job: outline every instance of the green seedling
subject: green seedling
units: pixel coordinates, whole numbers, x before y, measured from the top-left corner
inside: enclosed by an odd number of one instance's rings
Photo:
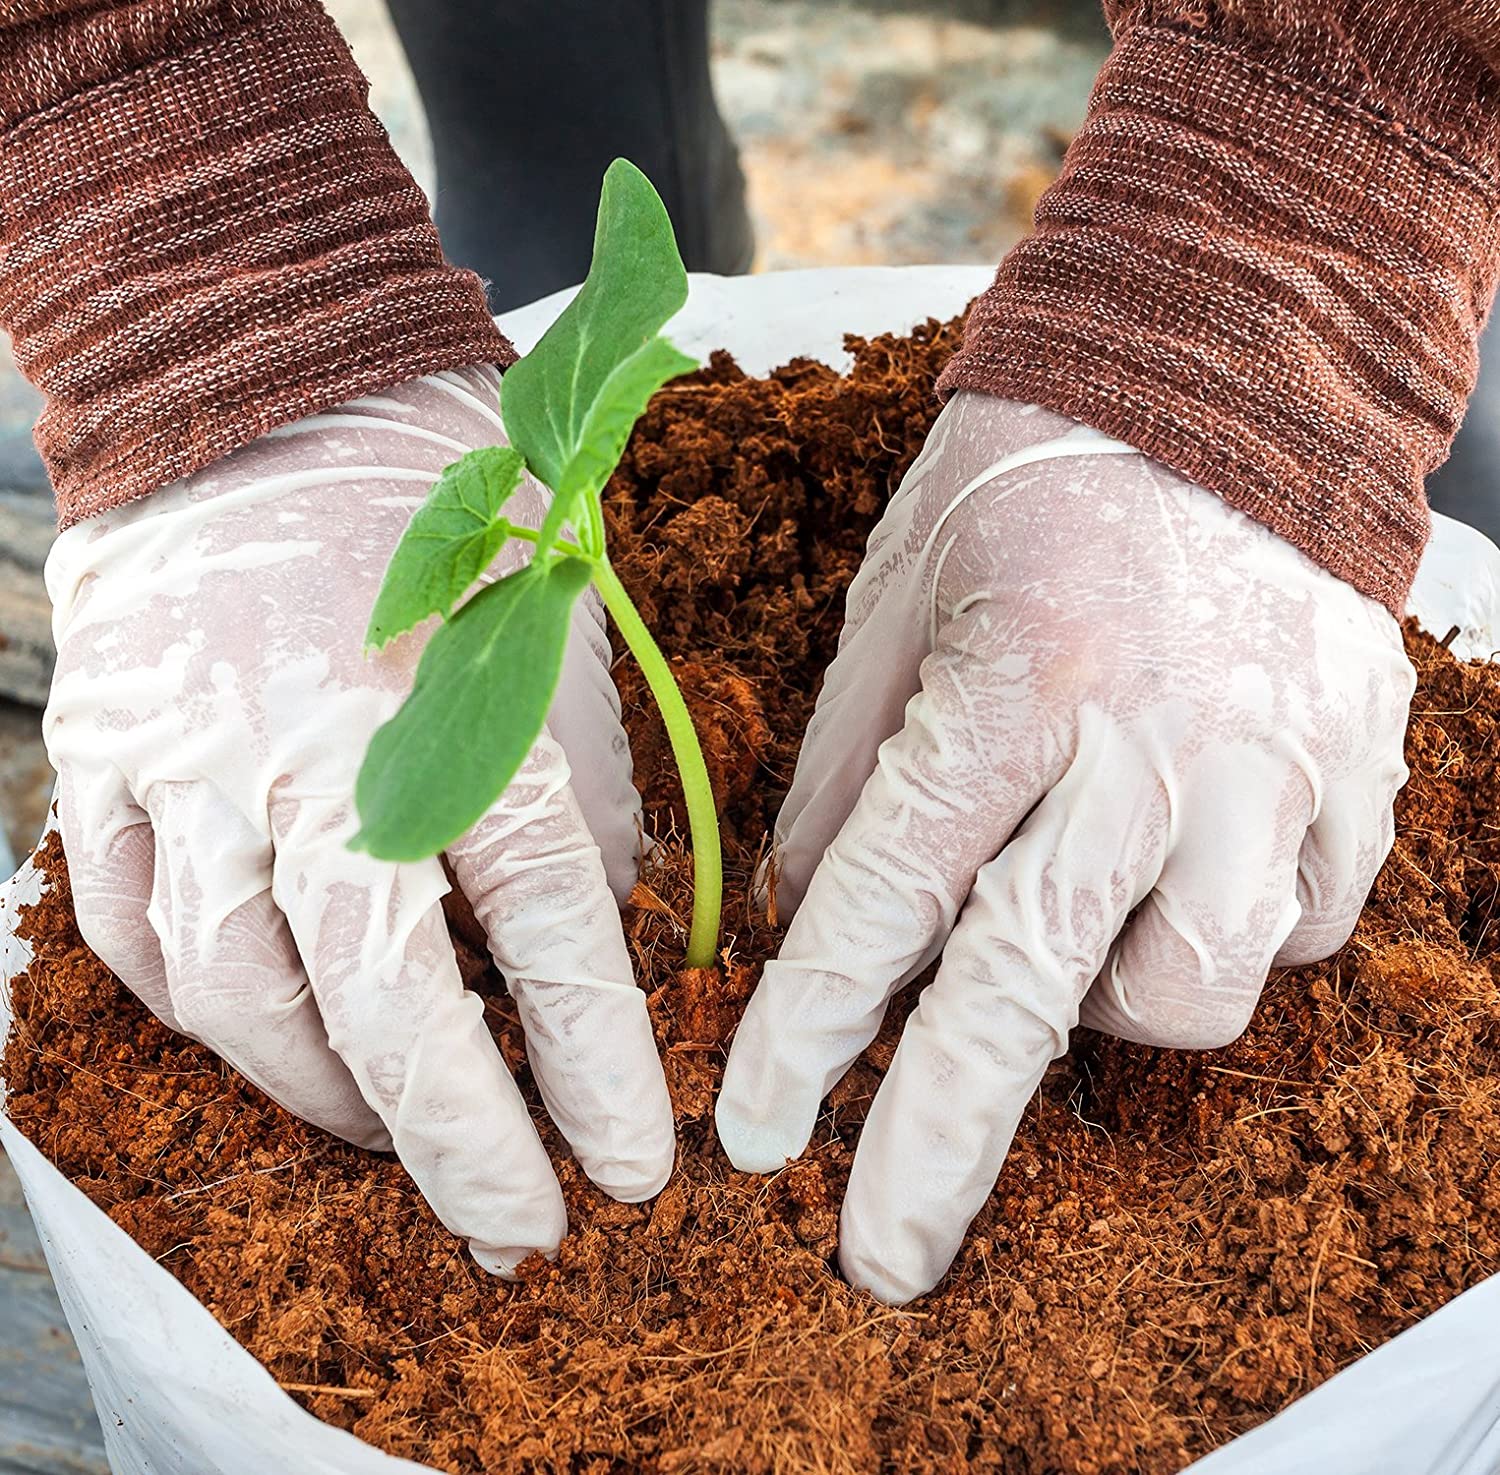
[[[668,663],[608,561],[601,495],[649,398],[667,381],[697,366],[659,333],[687,298],[687,279],[664,206],[646,177],[626,160],[616,160],[605,174],[590,272],[579,293],[533,349],[505,373],[500,408],[509,446],[477,449],[445,469],[402,537],[385,574],[366,634],[366,646],[378,648],[435,615],[443,619],[422,654],[411,693],[397,714],[373,735],[355,787],[361,828],[351,845],[382,859],[410,862],[437,854],[477,821],[511,782],[542,731],[559,680],[574,603],[591,583],[639,665],[659,706],[682,780],[694,854],[695,892],[687,955],[689,967],[714,965],[723,888],[715,801],[692,721]],[[553,492],[539,530],[512,523],[503,510],[527,471]],[[525,565],[459,602],[512,538],[533,545]]]

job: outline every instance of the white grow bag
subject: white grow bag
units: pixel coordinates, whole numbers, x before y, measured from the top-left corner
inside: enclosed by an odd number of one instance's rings
[[[76,1189],[0,1113],[0,1138],[20,1178],[90,1379],[112,1468],[119,1475],[258,1475],[277,1470],[309,1475],[389,1475],[430,1469],[391,1457],[312,1417],[295,1404],[189,1293]],[[1500,1471],[1500,1281],[1499,1277],[1470,1291],[1257,1429],[1193,1466],[1193,1475],[1494,1475]],[[668,331],[685,350],[703,357],[713,348],[727,347],[750,372],[762,372],[799,354],[843,366],[842,333],[904,331],[930,315],[950,317],[989,282],[989,270],[970,266],[809,271],[736,279],[695,277],[690,301]],[[1471,530],[1440,518],[1414,592],[1412,610],[1439,636],[1458,625],[1455,651],[1486,659],[1500,647],[1500,550]],[[26,950],[9,934],[16,906],[36,896],[37,878],[28,863],[0,893],[0,984],[26,966]],[[507,316],[505,326],[524,351],[556,315],[564,293]],[[9,1027],[9,999],[0,986],[0,1034]]]

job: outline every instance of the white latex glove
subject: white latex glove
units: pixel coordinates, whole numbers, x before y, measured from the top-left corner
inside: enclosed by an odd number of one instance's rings
[[[523,1101],[484,1025],[482,1000],[463,989],[439,903],[448,888],[439,860],[397,867],[350,851],[355,777],[371,734],[402,702],[430,625],[367,658],[362,637],[391,549],[442,466],[502,436],[492,369],[435,375],[285,427],[147,499],[81,523],[60,534],[46,566],[59,656],[44,732],[60,781],[59,819],[82,933],[92,948],[166,1024],[207,1044],[289,1110],[358,1144],[395,1150],[440,1218],[490,1271],[506,1274],[530,1251],[554,1251],[566,1227],[561,1191]],[[599,608],[581,600],[550,725],[509,791],[447,854],[519,1007],[534,1071],[548,1109],[591,1178],[618,1199],[640,1201],[661,1189],[674,1160],[672,1115],[642,993],[634,984],[616,904],[631,888],[638,855],[638,807]],[[544,493],[533,483],[516,494],[507,514],[540,521]]]
[[[777,907],[793,919],[778,960],[768,964],[734,1040],[716,1116],[725,1151],[740,1169],[772,1172],[806,1147],[821,1100],[875,1035],[892,994],[944,951],[864,1124],[841,1216],[841,1261],[850,1280],[888,1302],[905,1302],[938,1282],[995,1182],[1024,1108],[1077,1021],[1146,1043],[1202,1049],[1227,1044],[1244,1030],[1270,966],[1323,958],[1346,940],[1392,839],[1392,799],[1406,777],[1401,745],[1414,678],[1393,617],[1249,517],[1125,445],[1038,408],[962,393],[946,407],[879,527],[849,596],[847,622],[777,827]]]

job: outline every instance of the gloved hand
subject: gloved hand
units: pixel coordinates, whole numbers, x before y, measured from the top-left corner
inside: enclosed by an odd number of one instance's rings
[[[850,1280],[888,1302],[905,1302],[938,1282],[995,1182],[1024,1108],[1078,1020],[1145,1044],[1220,1047],[1244,1030],[1270,966],[1323,958],[1347,939],[1392,838],[1392,799],[1406,777],[1401,745],[1414,678],[1393,617],[1249,517],[1130,448],[1041,409],[961,393],[945,409],[877,531],[849,596],[846,630],[809,730],[776,836],[776,905],[792,921],[778,960],[768,964],[733,1042],[716,1116],[723,1147],[738,1168],[771,1172],[805,1148],[822,1099],[876,1034],[890,996],[943,951],[940,969],[911,1017],[863,1128],[841,1215],[841,1262]]]
[[[434,375],[276,430],[192,478],[62,532],[46,567],[59,656],[44,732],[60,781],[59,818],[81,931],[92,948],[165,1023],[209,1045],[286,1108],[356,1143],[396,1151],[441,1219],[491,1272],[507,1273],[529,1252],[555,1250],[566,1227],[561,1192],[523,1101],[484,1025],[482,1000],[463,989],[438,900],[448,890],[439,860],[397,867],[351,851],[354,780],[372,731],[400,706],[430,626],[366,657],[363,634],[392,547],[443,465],[502,436],[492,369]],[[591,1178],[619,1200],[643,1200],[660,1190],[674,1162],[672,1115],[642,993],[634,985],[616,905],[634,882],[639,812],[599,608],[581,600],[552,721],[514,784],[447,855],[520,1009],[534,1071],[548,1109]],[[533,484],[517,493],[507,513],[540,522],[544,493]]]

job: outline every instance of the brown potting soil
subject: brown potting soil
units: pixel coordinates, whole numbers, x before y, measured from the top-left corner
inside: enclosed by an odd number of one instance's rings
[[[1222,1052],[1174,1054],[1081,1034],[1049,1075],[953,1271],[936,1292],[906,1310],[882,1309],[833,1274],[838,1204],[862,1117],[898,1036],[902,1005],[837,1092],[805,1158],[769,1180],[733,1173],[716,1145],[710,1113],[725,1043],[776,932],[751,914],[747,881],[791,767],[866,534],[933,419],[932,378],[956,340],[954,324],[859,344],[848,379],[809,362],[751,381],[724,359],[655,400],[608,498],[616,563],[688,686],[725,811],[730,893],[725,974],[679,972],[688,865],[679,847],[665,846],[625,920],[669,1072],[682,1137],[678,1172],[653,1205],[619,1206],[593,1189],[558,1144],[526,1076],[520,1031],[499,984],[457,926],[465,972],[486,995],[496,1037],[523,1080],[563,1181],[573,1228],[556,1263],[530,1262],[519,1285],[488,1279],[432,1217],[398,1164],[331,1140],[270,1104],[205,1050],[164,1030],[83,947],[72,918],[66,869],[55,837],[42,853],[50,888],[23,921],[37,959],[12,985],[17,1022],[3,1056],[11,1114],[22,1129],[315,1413],[390,1451],[452,1471],[997,1472],[1013,1475],[1167,1473],[1258,1422],[1500,1266],[1500,674],[1456,662],[1429,636],[1407,632],[1418,675],[1396,844],[1352,942],[1327,963],[1274,976],[1247,1035]],[[619,666],[639,776],[659,831],[673,824],[676,794],[663,740],[632,666]]]

